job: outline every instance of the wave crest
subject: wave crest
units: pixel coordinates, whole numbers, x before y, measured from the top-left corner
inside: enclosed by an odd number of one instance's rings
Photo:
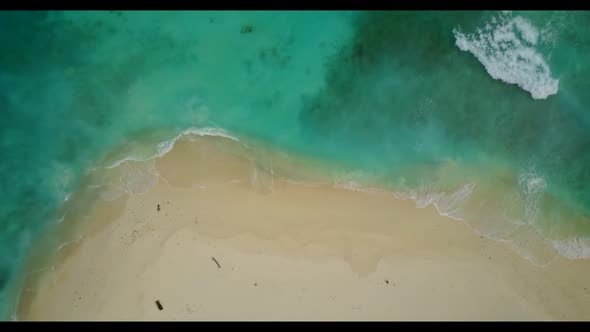
[[[170,139],[157,144],[157,150],[152,155],[143,156],[129,155],[122,159],[116,161],[105,167],[108,169],[115,168],[128,161],[145,161],[161,157],[170,151],[171,151],[177,141],[181,138],[189,135],[222,137],[236,141],[240,141],[236,137],[232,136],[222,129],[211,127],[207,127],[203,128],[189,128]]]
[[[515,84],[524,90],[529,92],[534,99],[544,99],[551,95],[556,94],[558,90],[559,80],[552,78],[549,66],[545,61],[543,57],[534,47],[539,39],[540,33],[529,21],[519,16],[513,18],[509,12],[505,12],[494,18],[482,28],[478,28],[476,33],[464,34],[458,29],[453,30],[456,41],[456,45],[460,50],[472,53],[484,66],[492,78],[511,84]]]

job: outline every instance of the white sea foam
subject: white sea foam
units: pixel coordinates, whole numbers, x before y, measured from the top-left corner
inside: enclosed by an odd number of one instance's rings
[[[343,189],[351,191],[363,192],[363,186],[358,183],[354,181],[347,181],[343,182],[337,182],[334,184],[334,188]]]
[[[125,165],[126,168],[125,172],[119,179],[122,185],[123,191],[131,195],[136,194],[142,194],[148,191],[158,182],[159,174],[157,171],[153,162],[152,162],[147,165]]]
[[[333,188],[340,189],[357,192],[368,193],[374,194],[375,193],[392,193],[385,189],[375,187],[364,183],[368,183],[373,182],[369,176],[364,172],[358,170],[356,171],[342,171],[334,173],[331,184]]]
[[[525,218],[524,222],[530,224],[536,220],[540,212],[540,207],[538,206],[538,202],[547,185],[545,179],[534,171],[534,169],[530,169],[519,175],[518,184],[522,194],[524,195]]]
[[[58,252],[62,250],[65,247],[71,244],[75,243],[79,243],[83,238],[83,236],[79,236],[74,239],[69,241],[66,241],[62,243],[57,247],[56,252]]]
[[[126,162],[131,161],[143,161],[148,160],[152,158],[157,157],[155,155],[147,158],[137,157],[139,156],[133,156],[131,155],[119,160],[118,160],[107,166],[105,166],[105,168],[110,169],[115,168]]]
[[[224,130],[219,128],[206,127],[204,128],[190,128],[183,131],[171,139],[161,142],[157,145],[157,149],[154,154],[147,156],[137,156],[131,155],[116,161],[104,168],[115,168],[128,161],[145,161],[163,156],[170,151],[171,151],[177,141],[184,136],[190,135],[201,136],[212,136],[228,138],[235,141],[239,141],[238,139],[230,135]]]
[[[456,41],[456,45],[460,50],[472,53],[484,66],[492,78],[516,85],[529,92],[534,99],[545,99],[550,95],[557,94],[559,81],[553,78],[549,67],[543,57],[535,48],[540,36],[539,30],[527,20],[519,16],[513,18],[511,12],[503,12],[482,28],[478,28],[476,33],[466,34],[457,29],[453,30]]]
[[[455,219],[459,220],[463,220],[463,216],[461,212],[462,204],[467,201],[474,189],[476,184],[474,183],[469,183],[461,185],[455,192],[448,195],[443,196],[434,204],[439,214]]]
[[[462,185],[456,190],[451,193],[436,190],[432,185],[422,185],[416,189],[405,192],[401,191],[397,191],[392,194],[397,198],[413,200],[418,208],[425,208],[430,205],[434,206],[439,214],[456,220],[463,220],[461,208],[463,204],[468,200],[476,184],[471,182]]]
[[[565,240],[552,240],[550,241],[552,245],[558,252],[562,256],[572,260],[577,259],[585,259],[590,258],[590,239],[586,238],[572,238]]]
[[[125,194],[133,195],[145,193],[159,181],[160,176],[153,162],[155,158],[159,158],[171,151],[177,141],[184,136],[208,136],[223,137],[235,141],[240,141],[221,129],[217,128],[205,127],[207,128],[191,128],[187,129],[170,139],[161,142],[155,146],[154,152],[145,156],[141,156],[131,155],[119,160],[105,168],[111,169],[120,167],[121,175],[115,180],[108,183],[100,184],[103,189],[100,193],[101,200],[111,201]],[[143,164],[129,163],[132,162],[144,162],[147,161],[153,161],[149,163]]]
[[[524,40],[533,45],[536,45],[539,35],[539,33],[536,28],[531,25],[530,22],[519,16],[514,18],[514,24]]]

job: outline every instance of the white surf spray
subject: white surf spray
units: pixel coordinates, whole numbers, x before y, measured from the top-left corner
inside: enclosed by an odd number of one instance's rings
[[[111,201],[125,194],[132,195],[147,193],[161,178],[154,164],[155,159],[163,156],[170,152],[178,140],[186,136],[197,136],[202,137],[206,136],[221,137],[239,142],[238,139],[230,135],[225,131],[218,128],[207,127],[203,128],[190,128],[183,131],[172,138],[158,143],[150,153],[133,153],[121,159],[116,161],[105,167],[107,169],[116,169],[121,173],[116,179],[112,179],[97,186],[101,187],[100,198],[106,201]]]
[[[439,215],[448,217],[457,220],[463,221],[464,219],[462,207],[472,194],[476,184],[472,182],[461,185],[454,191],[450,193],[436,190],[432,185],[423,185],[418,188],[403,192],[398,191],[393,193],[396,198],[405,199],[410,199],[414,201],[417,208],[425,208],[431,205],[435,207]]]
[[[492,78],[511,84],[515,84],[524,90],[529,92],[534,99],[544,99],[558,92],[559,80],[552,77],[550,69],[544,58],[535,48],[540,38],[539,30],[527,20],[519,16],[513,17],[510,12],[503,12],[497,17],[493,17],[491,21],[482,28],[478,28],[476,32],[468,34],[461,32],[459,28],[453,30],[456,41],[456,45],[460,50],[472,53],[484,66]]]
[[[235,141],[239,141],[238,139],[230,135],[225,131],[223,129],[210,127],[203,128],[190,128],[183,131],[171,139],[159,143],[156,150],[153,154],[146,156],[139,156],[131,155],[116,161],[104,168],[108,169],[115,168],[128,161],[145,161],[161,157],[170,151],[171,151],[177,141],[184,136],[190,135],[199,136],[210,136],[223,137]]]

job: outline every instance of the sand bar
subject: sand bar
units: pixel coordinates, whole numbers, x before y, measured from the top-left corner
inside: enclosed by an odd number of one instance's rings
[[[479,236],[463,223],[439,216],[433,208],[417,209],[412,201],[398,199],[385,192],[363,192],[337,188],[328,183],[296,183],[262,171],[251,161],[220,147],[229,143],[221,137],[179,141],[170,153],[156,160],[137,164],[157,171],[157,182],[145,193],[121,196],[111,201],[96,201],[89,210],[82,228],[75,231],[82,237],[60,249],[52,268],[29,279],[22,293],[18,309],[18,319],[27,320],[584,320],[590,319],[590,261],[558,258],[545,267],[534,266],[503,244]]]

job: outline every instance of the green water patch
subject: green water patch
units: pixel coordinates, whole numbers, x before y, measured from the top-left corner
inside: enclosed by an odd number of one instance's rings
[[[339,152],[351,154],[349,159],[364,167],[363,160],[375,166],[391,169],[415,163],[439,163],[448,159],[473,164],[483,157],[501,160],[509,164],[515,174],[524,174],[533,170],[546,181],[547,190],[563,198],[573,208],[588,212],[590,205],[590,193],[587,189],[590,140],[586,123],[579,118],[585,103],[580,101],[586,97],[580,88],[571,89],[570,82],[562,82],[560,93],[543,100],[534,100],[526,91],[492,78],[474,56],[456,47],[453,29],[460,27],[464,31],[474,30],[494,17],[495,13],[465,12],[370,12],[358,19],[353,41],[337,54],[330,64],[325,86],[320,93],[309,101],[300,115],[302,126],[335,146],[341,146],[344,141],[347,147]],[[558,63],[553,66],[562,78],[568,71]],[[588,68],[590,62],[577,63],[578,68]],[[579,28],[566,25],[560,29],[570,30]],[[552,50],[553,57],[557,57],[560,50]],[[562,34],[559,27],[553,33]]]

